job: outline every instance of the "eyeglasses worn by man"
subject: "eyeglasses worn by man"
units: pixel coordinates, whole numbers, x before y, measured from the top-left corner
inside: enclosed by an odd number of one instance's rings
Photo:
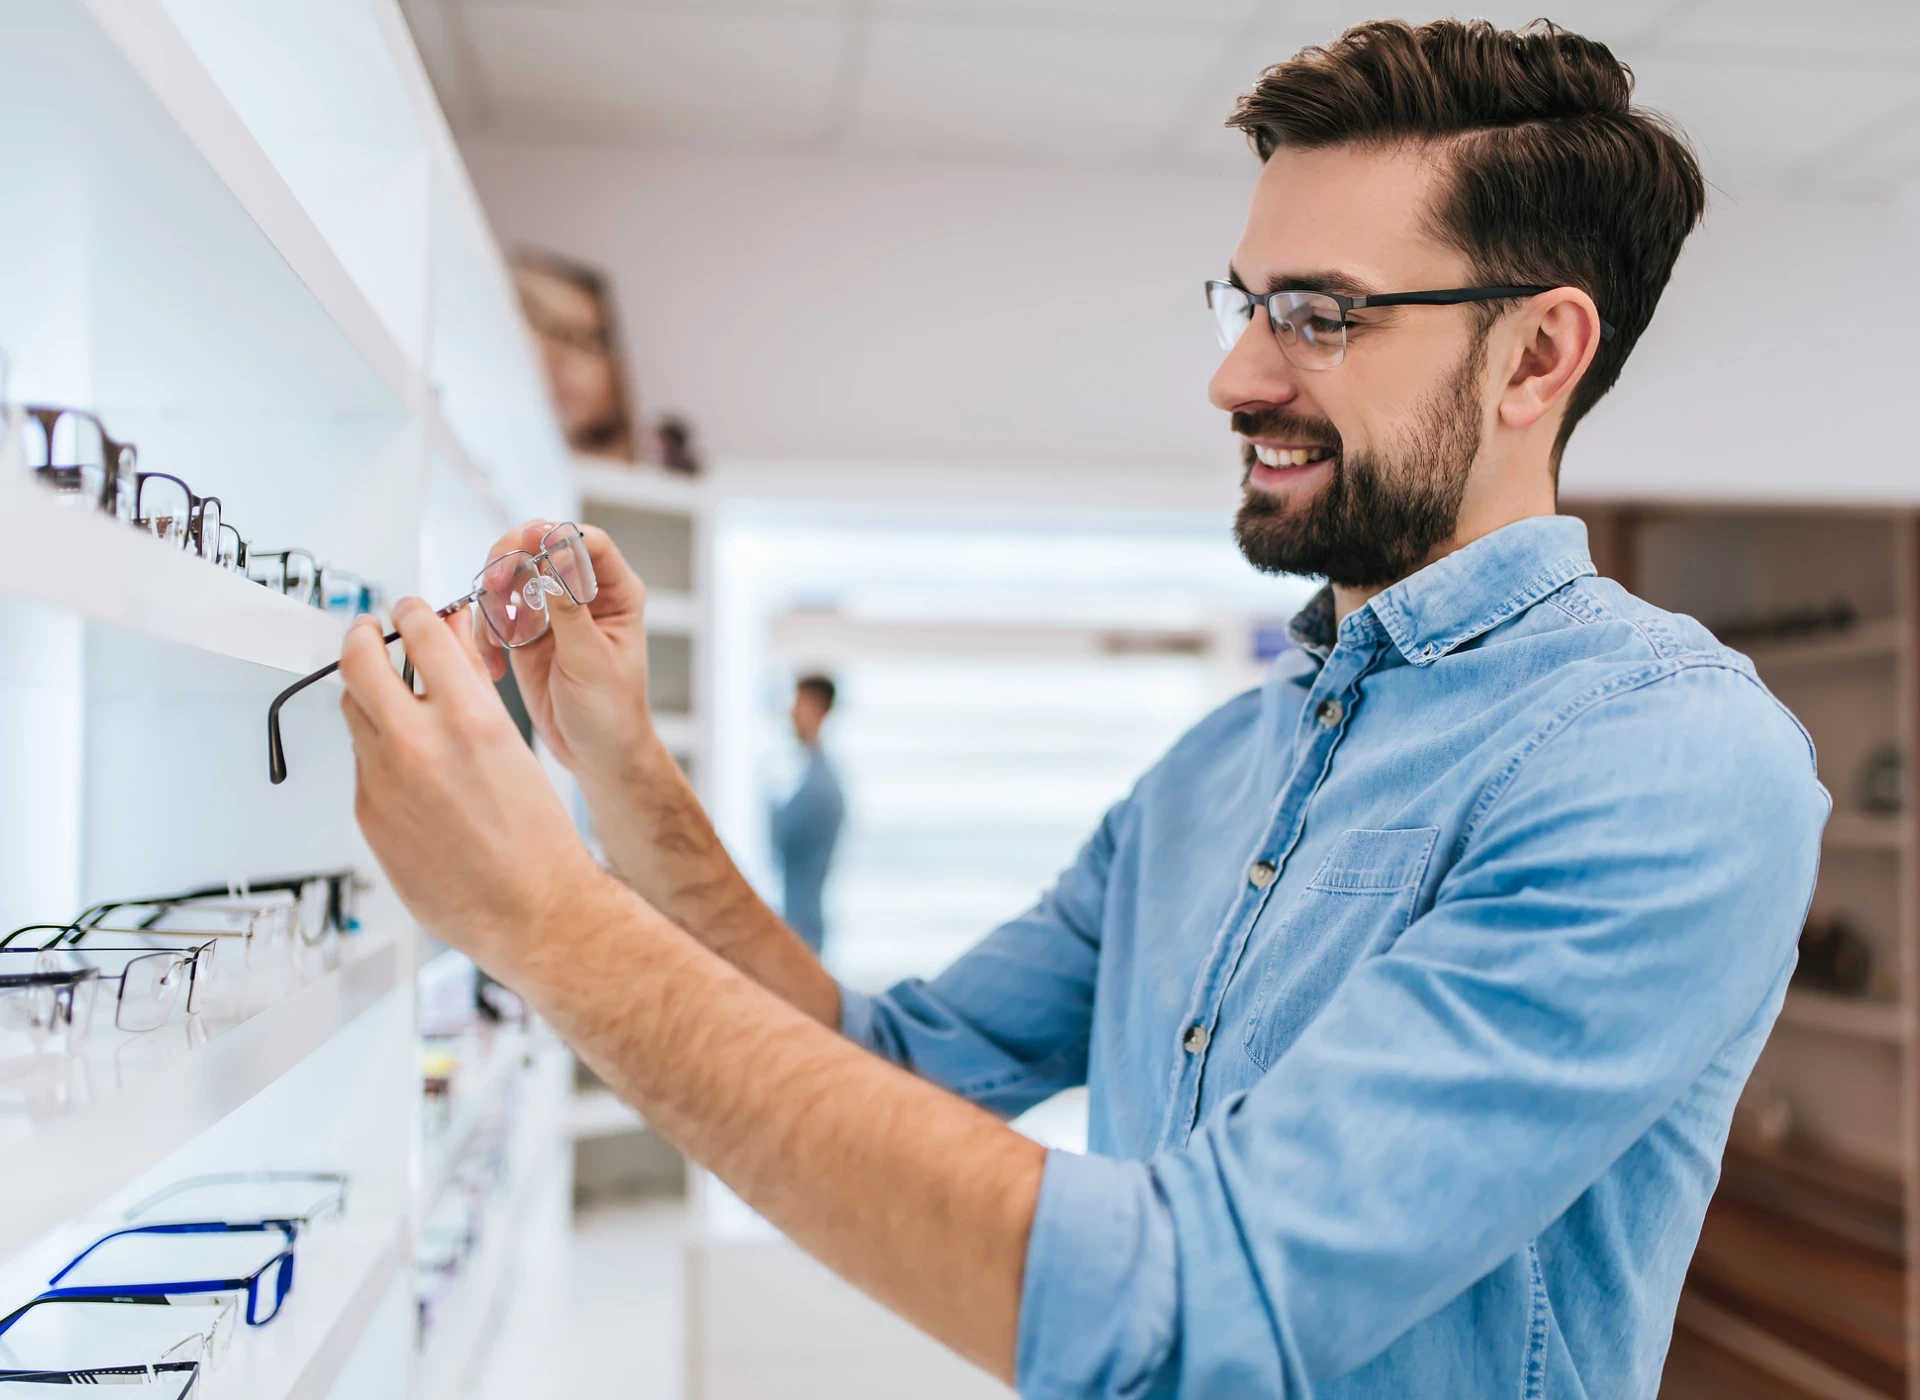
[[[1227,351],[1210,391],[1245,449],[1238,541],[1255,567],[1327,578],[1265,684],[1208,715],[1115,805],[1050,894],[937,976],[872,998],[840,987],[740,878],[646,717],[642,586],[599,531],[586,532],[602,591],[588,608],[555,598],[552,633],[511,660],[534,724],[584,789],[613,874],[597,868],[483,676],[506,665],[411,601],[395,613],[427,694],[403,688],[370,627],[351,633],[343,665],[363,827],[399,892],[427,927],[525,995],[645,1117],[835,1271],[1028,1396],[1652,1396],[1736,1099],[1783,1000],[1828,806],[1804,731],[1708,632],[1595,576],[1580,523],[1555,514],[1557,465],[1570,433],[1620,374],[1705,203],[1701,173],[1681,136],[1630,104],[1630,75],[1602,45],[1542,24],[1518,33],[1452,22],[1367,24],[1266,71],[1232,116],[1264,159],[1244,233],[1206,299]],[[1090,1086],[1090,1154],[1050,1154],[1005,1126],[1005,1117],[1080,1083]]]

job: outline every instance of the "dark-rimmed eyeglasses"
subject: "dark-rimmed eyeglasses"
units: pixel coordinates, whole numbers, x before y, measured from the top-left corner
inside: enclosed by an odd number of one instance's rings
[[[63,497],[109,514],[181,549],[232,569],[244,550],[237,531],[225,540],[220,498],[200,496],[184,480],[171,474],[139,471],[135,445],[113,439],[98,416],[88,411],[59,405],[29,404],[7,409],[10,430],[18,433],[23,462],[36,479]]]
[[[58,1036],[69,1052],[79,1049],[91,1024],[99,986],[99,972],[97,968],[56,969],[39,966],[37,958],[34,966],[20,971],[0,971],[0,1032],[24,1034],[36,1052]]]
[[[1300,369],[1326,370],[1341,365],[1346,355],[1348,316],[1351,311],[1409,305],[1450,305],[1535,296],[1554,289],[1543,285],[1493,286],[1351,296],[1311,290],[1286,290],[1257,295],[1229,281],[1214,279],[1205,284],[1208,305],[1212,312],[1221,349],[1233,350],[1253,320],[1256,309],[1264,305],[1274,337],[1288,360]],[[1611,341],[1616,329],[1604,320],[1600,321],[1601,340]]]
[[[514,549],[487,562],[468,593],[435,611],[444,618],[471,604],[476,608],[475,631],[483,624],[500,647],[511,649],[527,646],[543,637],[550,628],[549,598],[563,595],[579,606],[591,603],[597,596],[597,580],[583,535],[577,524],[566,522],[553,526],[541,539],[538,553]],[[287,773],[279,720],[280,709],[290,698],[340,669],[336,661],[296,681],[271,702],[268,713],[269,771],[271,783],[283,783]],[[410,661],[402,672],[410,686],[413,677]],[[389,645],[400,637],[394,630],[383,637]]]
[[[25,1386],[144,1386],[156,1400],[187,1400],[196,1392],[202,1367],[198,1360],[46,1371],[0,1370],[0,1387]]]

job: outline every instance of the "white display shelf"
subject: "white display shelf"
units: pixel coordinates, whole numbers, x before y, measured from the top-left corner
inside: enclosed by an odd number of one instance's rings
[[[1781,1024],[1835,1036],[1858,1039],[1893,1046],[1904,1045],[1909,1038],[1905,1009],[1898,1003],[1850,997],[1795,987],[1787,993],[1778,1019]]]
[[[261,1328],[240,1327],[227,1361],[209,1376],[212,1393],[256,1400],[325,1400],[407,1256],[405,1226],[399,1220],[367,1225],[350,1221],[335,1227],[316,1229],[296,1242],[295,1284],[280,1314]]]
[[[643,1129],[647,1126],[639,1112],[621,1100],[610,1090],[602,1088],[576,1092],[571,1098],[567,1119],[568,1135],[573,1142],[618,1135]]]
[[[255,318],[284,310],[290,283],[297,284],[400,410],[410,401],[415,375],[393,337],[308,212],[158,0],[86,0],[84,11],[97,33],[86,37],[68,15],[42,1],[28,24],[22,63],[47,61],[28,56],[43,39],[57,46],[56,70],[89,112],[88,157],[133,162],[136,180],[164,179],[174,172],[154,165],[181,162],[182,189],[198,185],[208,171],[230,192],[236,208],[142,207],[142,218],[123,222],[126,237],[145,241],[131,256],[191,266],[204,260],[231,279],[280,277],[281,287],[231,288],[229,297],[202,308],[202,316],[178,329],[184,358],[190,363],[214,326],[233,317],[225,358],[240,357],[272,333]],[[303,318],[282,325],[283,341],[266,358],[285,361],[289,348],[303,344]],[[278,262],[241,254],[238,244],[264,236]],[[127,69],[165,117],[155,124],[151,106],[127,91]],[[105,103],[90,103],[86,93],[124,93]],[[160,299],[187,290],[155,288]]]
[[[1825,844],[1836,849],[1898,852],[1912,848],[1914,836],[1913,823],[1899,816],[1879,816],[1850,812],[1835,812],[1829,819],[1824,832]]]
[[[430,402],[426,411],[429,447],[453,468],[456,473],[483,503],[499,524],[503,531],[513,523],[487,471],[474,459],[436,402]]]
[[[460,1058],[450,1098],[447,1125],[443,1130],[430,1136],[424,1147],[421,1200],[430,1204],[446,1189],[459,1157],[490,1113],[501,1104],[514,1080],[526,1072],[530,1035],[522,1028],[501,1026],[494,1034],[483,1059],[470,1064],[470,1059],[481,1043],[474,1037],[463,1037],[456,1051]]]
[[[1892,660],[1901,655],[1906,646],[1905,633],[1899,619],[1888,618],[1862,622],[1826,637],[1735,646],[1736,650],[1744,651],[1762,674],[1786,669],[1815,667],[1862,661]]]
[[[708,495],[705,479],[671,472],[657,466],[620,464],[590,457],[575,456],[575,478],[583,500],[614,507],[678,514],[695,515],[706,507]]]
[[[254,1097],[401,983],[405,961],[399,939],[361,934],[352,939],[341,965],[290,995],[233,1024],[209,1024],[205,1044],[189,1044],[178,1024],[134,1038],[97,1025],[83,1055],[54,1066],[64,1072],[58,1088],[29,1112],[9,1119],[0,1147],[0,1197],[9,1203],[0,1216],[0,1259],[26,1246],[51,1225],[90,1209]]]
[[[348,619],[308,606],[163,543],[101,513],[65,503],[30,479],[0,474],[0,517],[7,519],[14,542],[15,560],[0,580],[0,595],[46,604],[141,635],[295,673],[312,671],[338,658]]]
[[[511,1279],[511,1269],[524,1244],[520,1234],[543,1218],[535,1206],[541,1194],[564,1169],[564,1146],[559,1136],[561,1104],[571,1072],[572,1053],[556,1043],[542,1049],[529,1073],[533,1085],[515,1127],[508,1178],[490,1201],[484,1215],[481,1238],[446,1296],[436,1304],[433,1324],[419,1362],[414,1394],[422,1400],[454,1400],[489,1340],[488,1331]]]

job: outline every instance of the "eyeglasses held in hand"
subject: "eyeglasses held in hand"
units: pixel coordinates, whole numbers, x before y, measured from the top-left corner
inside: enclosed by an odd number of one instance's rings
[[[436,610],[436,616],[447,617],[472,603],[476,611],[476,630],[482,623],[502,648],[515,649],[538,641],[550,628],[549,598],[564,595],[577,605],[590,604],[597,595],[597,580],[580,527],[569,522],[556,525],[542,537],[538,554],[514,549],[488,562],[466,595]],[[269,776],[274,785],[285,781],[287,771],[279,721],[280,708],[293,696],[340,669],[336,661],[296,681],[273,700],[268,710]],[[384,634],[385,643],[399,640],[398,630]],[[403,674],[411,685],[412,669],[408,661]]]
[[[1495,286],[1350,296],[1307,290],[1281,290],[1259,296],[1229,281],[1209,280],[1204,286],[1222,350],[1232,351],[1251,323],[1257,311],[1263,304],[1274,336],[1287,359],[1297,367],[1310,370],[1332,369],[1344,361],[1347,343],[1348,315],[1351,311],[1407,305],[1448,305],[1534,296],[1554,289],[1546,286]],[[1602,341],[1612,340],[1616,329],[1602,319],[1600,329]]]

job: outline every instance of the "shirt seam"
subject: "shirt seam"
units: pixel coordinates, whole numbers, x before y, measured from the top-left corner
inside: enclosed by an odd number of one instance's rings
[[[1607,679],[1569,701],[1515,750],[1499,773],[1492,778],[1471,811],[1454,846],[1454,860],[1457,864],[1493,807],[1509,791],[1526,763],[1554,738],[1567,730],[1575,721],[1605,702],[1691,670],[1721,670],[1753,686],[1775,709],[1788,718],[1806,745],[1810,764],[1817,770],[1817,761],[1811,739],[1799,722],[1755,677],[1731,662],[1708,656],[1659,657],[1634,670]]]

